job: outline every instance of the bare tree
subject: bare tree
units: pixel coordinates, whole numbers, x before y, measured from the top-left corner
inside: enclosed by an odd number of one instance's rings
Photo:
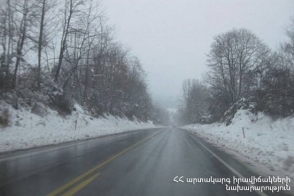
[[[13,85],[15,88],[17,78],[17,74],[19,69],[20,62],[24,62],[24,47],[27,40],[32,38],[34,36],[30,34],[30,29],[34,27],[35,26],[35,22],[38,16],[37,15],[37,10],[36,12],[37,5],[36,1],[23,0],[19,2],[17,1],[16,1],[13,7],[14,8],[16,13],[19,17],[15,17],[14,23],[16,23],[16,33],[17,31],[15,55],[16,59],[13,77]],[[26,47],[30,48],[30,45]]]
[[[63,14],[63,19],[62,34],[60,42],[60,48],[59,52],[58,63],[56,69],[55,78],[55,82],[57,82],[64,57],[64,55],[67,45],[67,39],[70,32],[71,27],[72,23],[72,19],[73,21],[74,19],[75,14],[79,13],[80,11],[81,6],[84,5],[85,1],[83,0],[65,0],[65,2]]]
[[[38,0],[37,4],[37,8],[39,16],[39,22],[36,26],[38,27],[38,32],[36,33],[38,36],[36,40],[37,50],[37,60],[38,58],[37,67],[37,86],[40,91],[41,77],[41,72],[42,56],[42,52],[43,48],[47,46],[50,40],[50,35],[54,34],[49,30],[49,26],[52,25],[52,19],[53,21],[55,16],[48,16],[48,15],[50,11],[51,10],[56,7],[56,1],[48,0]]]
[[[180,106],[181,113],[181,117],[180,118],[182,122],[180,123],[203,123],[203,119],[206,115],[207,117],[208,109],[208,104],[207,100],[208,96],[208,91],[206,87],[197,80],[193,79],[194,80],[188,79],[183,82],[182,91],[181,108]]]
[[[44,24],[46,12],[46,0],[42,0],[41,7],[41,18],[40,23],[38,45],[38,80],[37,78],[38,87],[40,90],[41,78],[41,56],[42,52],[43,38]]]
[[[216,91],[223,93],[227,100],[228,98],[227,104],[232,104],[244,96],[252,88],[256,74],[265,63],[266,58],[269,56],[270,52],[268,48],[252,33],[245,29],[241,29],[237,30],[233,30],[215,37],[215,40],[211,47],[211,50],[208,56],[208,65],[211,69],[208,75],[208,81],[214,89]]]
[[[3,89],[4,87],[7,88],[10,80],[9,78],[10,76],[10,70],[9,68],[11,63],[13,44],[13,37],[15,33],[13,26],[13,22],[14,12],[11,5],[13,3],[12,0],[9,0],[5,1],[1,1],[0,6],[0,16],[1,14],[0,21],[0,30],[1,48],[0,53],[1,51],[0,62],[0,88]]]
[[[286,35],[289,37],[288,42],[283,43],[281,48],[284,56],[283,57],[285,61],[285,62],[289,68],[293,70],[294,68],[294,16],[291,20],[291,23],[286,32]]]
[[[72,39],[72,41],[69,41],[68,46],[66,50],[66,55],[65,59],[72,67],[69,74],[62,85],[64,89],[73,75],[76,71],[80,63],[86,64],[86,68],[88,67],[89,59],[90,52],[97,43],[97,39],[101,36],[100,26],[104,25],[102,21],[103,16],[99,12],[98,5],[94,5],[92,0],[90,0],[83,10],[81,10],[78,18],[78,22],[76,24],[77,27],[72,27],[69,35]],[[69,50],[72,49],[72,51]]]

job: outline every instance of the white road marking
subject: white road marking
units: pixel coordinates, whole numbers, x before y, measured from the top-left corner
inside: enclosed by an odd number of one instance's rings
[[[241,173],[236,170],[227,163],[213,152],[198,140],[194,137],[189,134],[187,134],[191,137],[197,142],[205,149],[209,152],[217,159],[225,166],[231,171],[235,174],[240,178],[245,178]],[[260,192],[255,190],[256,193],[261,196],[269,196],[263,192]],[[248,182],[243,182],[250,186],[255,186],[253,185]]]

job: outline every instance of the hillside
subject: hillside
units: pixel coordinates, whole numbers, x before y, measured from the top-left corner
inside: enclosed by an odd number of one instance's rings
[[[77,104],[74,105],[75,111],[73,111],[71,115],[61,116],[55,111],[45,106],[31,107],[21,107],[17,110],[3,101],[0,101],[0,115],[2,112],[2,120],[3,118],[3,111],[8,111],[9,126],[5,127],[0,127],[0,152],[15,151],[13,150],[25,149],[67,142],[92,138],[129,131],[141,129],[154,128],[156,127],[151,121],[147,122],[141,122],[138,120],[131,121],[126,118],[121,118],[110,115],[104,115],[104,117],[96,118],[92,117]]]
[[[196,134],[208,142],[229,153],[246,163],[256,171],[261,172],[265,175],[290,176],[293,180],[294,176],[294,134],[293,130],[294,124],[294,118],[290,117],[282,119],[273,120],[268,116],[262,113],[255,115],[246,110],[239,110],[235,115],[230,125],[226,127],[225,123],[217,123],[205,125],[196,124],[184,126],[183,128],[189,130],[191,132]]]

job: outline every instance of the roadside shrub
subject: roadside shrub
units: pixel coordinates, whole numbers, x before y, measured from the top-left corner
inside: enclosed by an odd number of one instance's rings
[[[0,109],[0,127],[3,126],[1,127],[5,127],[9,125],[9,113],[8,109],[4,109],[2,112]]]
[[[256,96],[258,101],[258,111],[261,111],[273,117],[286,117],[290,116],[294,114],[294,73],[288,68],[273,68],[267,72],[262,82],[263,88],[256,92]]]
[[[70,98],[66,94],[62,93],[54,93],[49,95],[49,103],[50,107],[54,109],[61,115],[70,115],[73,110],[73,103]]]

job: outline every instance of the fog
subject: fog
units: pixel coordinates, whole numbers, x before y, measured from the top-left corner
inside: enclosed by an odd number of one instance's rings
[[[207,71],[206,63],[207,55],[214,36],[226,32],[235,28],[245,28],[251,31],[267,44],[272,49],[276,49],[282,41],[286,40],[285,30],[290,21],[290,17],[293,16],[294,5],[294,1],[290,0],[249,0],[245,1],[227,0],[218,1],[214,0],[203,0],[199,1],[191,0],[118,0],[105,0],[101,2],[108,20],[110,24],[115,26],[116,30],[116,38],[125,45],[131,49],[131,53],[137,56],[140,60],[147,74],[149,88],[154,100],[169,108],[176,108],[178,99],[180,95],[182,83],[184,79],[192,78],[201,79],[203,74]]]

